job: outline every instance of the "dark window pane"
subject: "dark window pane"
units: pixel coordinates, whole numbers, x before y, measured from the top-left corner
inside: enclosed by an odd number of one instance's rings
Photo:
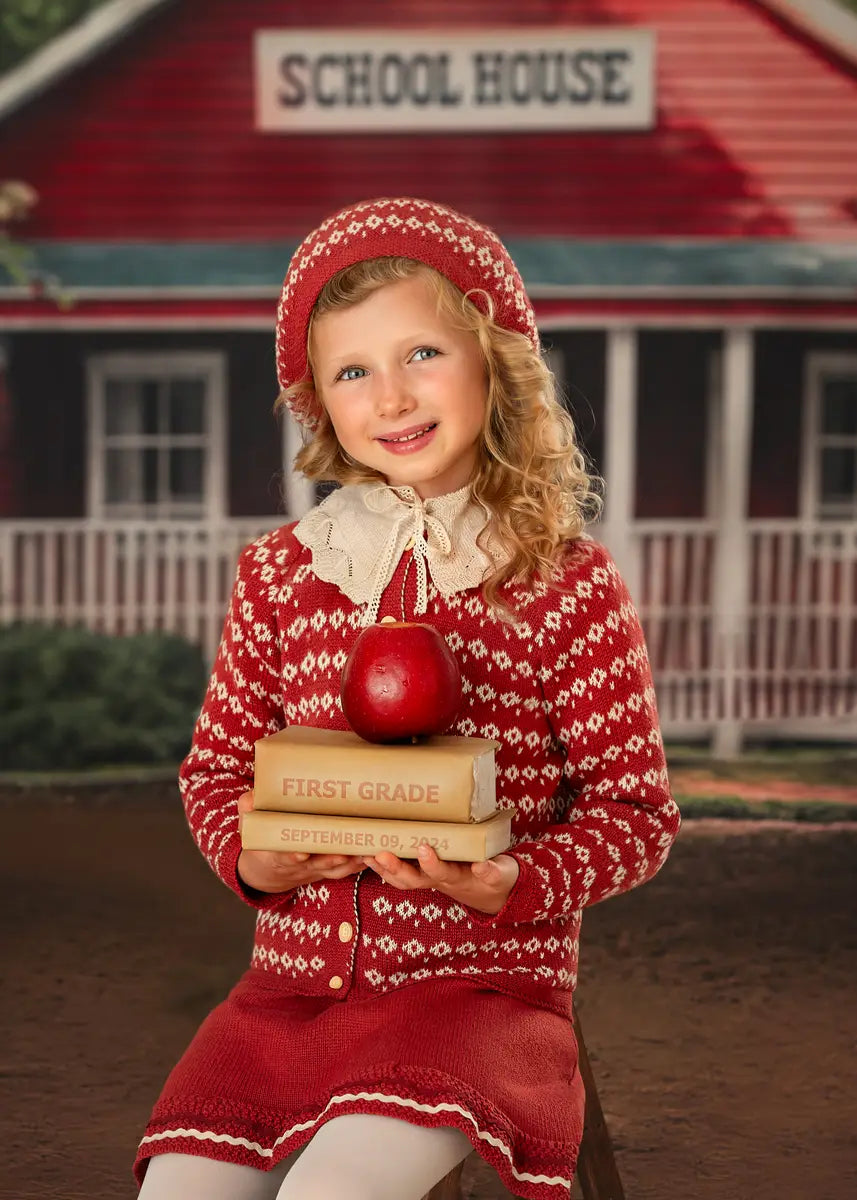
[[[204,410],[205,382],[201,379],[174,379],[169,386],[169,416],[168,431],[172,434],[196,434],[205,432]]]
[[[142,413],[142,433],[151,435],[160,432],[159,425],[159,397],[162,385],[158,380],[148,379],[140,379],[138,385],[141,397]]]
[[[822,502],[847,502],[857,495],[857,452],[847,447],[829,447],[822,450],[821,485]]]
[[[183,448],[170,451],[169,458],[169,496],[174,499],[202,501],[203,497],[203,450],[195,448]]]
[[[107,379],[105,389],[105,432],[107,436],[137,434],[142,431],[142,400],[138,381],[126,379]]]
[[[143,499],[146,504],[155,504],[158,499],[158,452],[156,448],[142,450],[143,468]]]
[[[823,381],[823,400],[822,433],[857,435],[857,375],[850,376],[828,376]]]
[[[129,449],[107,449],[105,456],[105,500],[108,505],[130,504],[139,503],[142,498],[142,474],[143,468],[142,455],[140,451]]]

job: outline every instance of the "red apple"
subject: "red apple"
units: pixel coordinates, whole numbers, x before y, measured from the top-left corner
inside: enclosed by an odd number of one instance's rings
[[[396,622],[386,619],[361,631],[348,657],[342,674],[341,699],[344,713],[353,731],[366,740],[375,743],[400,741],[439,734],[449,727],[456,715],[461,701],[461,676],[457,661],[442,635],[431,625],[413,622]]]

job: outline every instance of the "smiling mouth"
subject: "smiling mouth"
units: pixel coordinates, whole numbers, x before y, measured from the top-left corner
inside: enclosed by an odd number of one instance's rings
[[[390,444],[401,444],[416,440],[437,427],[437,423],[430,423],[425,426],[411,433],[395,437],[381,437],[377,440]]]

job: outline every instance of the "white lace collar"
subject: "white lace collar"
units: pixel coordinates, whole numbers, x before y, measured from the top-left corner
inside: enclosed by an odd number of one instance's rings
[[[481,549],[475,541],[489,521],[486,510],[470,498],[469,488],[423,501],[411,487],[391,487],[385,484],[359,484],[340,487],[298,521],[294,532],[298,540],[312,551],[312,570],[322,580],[335,584],[354,603],[367,605],[362,624],[369,625],[376,621],[381,599],[405,550],[413,546],[417,577],[416,614],[427,609],[427,570],[437,590],[445,597],[479,585],[503,557],[501,549],[489,543],[489,553]]]

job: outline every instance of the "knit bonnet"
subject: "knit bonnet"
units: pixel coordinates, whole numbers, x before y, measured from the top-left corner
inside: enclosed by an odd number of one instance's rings
[[[410,198],[381,198],[348,206],[326,220],[302,241],[292,258],[280,295],[276,329],[276,366],[281,390],[309,376],[307,357],[307,334],[313,306],[326,283],[339,271],[358,262],[375,258],[402,256],[429,265],[457,286],[483,312],[488,311],[483,292],[491,298],[494,322],[505,328],[525,334],[537,351],[539,342],[534,313],[521,277],[507,250],[492,230],[470,218],[435,202]],[[316,427],[319,414],[318,403],[311,393],[287,399],[293,415],[311,430]]]

